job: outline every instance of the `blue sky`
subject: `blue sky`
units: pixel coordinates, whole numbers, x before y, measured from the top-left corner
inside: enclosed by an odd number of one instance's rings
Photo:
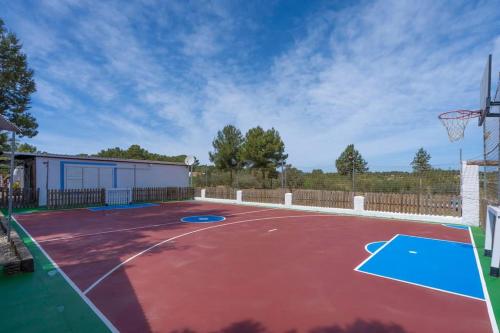
[[[43,150],[56,153],[92,153],[107,147],[125,147],[136,143],[154,152],[169,154],[194,154],[207,163],[212,140],[218,130],[230,122],[244,131],[253,126],[275,127],[284,139],[290,162],[303,169],[321,168],[333,171],[335,159],[348,144],[354,143],[374,170],[407,169],[416,150],[422,146],[431,153],[433,165],[445,168],[457,167],[459,147],[463,147],[465,158],[480,158],[482,146],[481,131],[474,122],[470,122],[464,142],[451,144],[437,118],[438,113],[459,108],[477,109],[479,102],[479,81],[488,54],[493,53],[495,79],[500,68],[500,7],[499,1],[213,1],[96,1],[74,0],[12,1],[0,0],[0,16],[22,41],[35,75],[38,91],[33,97],[32,111],[39,121],[39,136],[26,141]]]

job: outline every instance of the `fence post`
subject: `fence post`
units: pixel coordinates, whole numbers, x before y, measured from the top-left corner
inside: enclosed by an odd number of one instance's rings
[[[106,193],[105,188],[101,188],[100,191],[100,200],[99,200],[101,205],[105,205],[106,203]]]
[[[236,201],[239,203],[243,202],[242,201],[242,190],[237,190],[236,193]]]
[[[206,197],[206,189],[201,189],[201,198],[205,199]]]
[[[476,165],[468,165],[466,161],[462,162],[461,185],[462,209],[462,222],[467,225],[479,226],[479,211],[480,207],[479,196],[479,167]]]
[[[292,193],[285,193],[285,206],[290,206],[292,205],[292,201],[293,195]]]
[[[354,210],[360,211],[364,211],[364,205],[365,197],[363,196],[354,196]]]

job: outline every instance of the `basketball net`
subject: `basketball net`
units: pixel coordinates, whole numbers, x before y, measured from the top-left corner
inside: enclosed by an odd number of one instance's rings
[[[438,116],[439,119],[446,129],[448,134],[449,140],[452,142],[457,141],[463,138],[465,130],[470,119],[480,117],[480,111],[460,110],[456,110],[454,111],[450,111],[443,113]]]

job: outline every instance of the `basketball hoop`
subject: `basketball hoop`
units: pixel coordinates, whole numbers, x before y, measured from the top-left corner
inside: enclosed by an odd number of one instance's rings
[[[462,139],[464,136],[464,132],[470,119],[479,117],[481,115],[481,111],[461,110],[455,110],[442,113],[438,117],[439,119],[445,127],[447,131],[449,139],[452,142]]]

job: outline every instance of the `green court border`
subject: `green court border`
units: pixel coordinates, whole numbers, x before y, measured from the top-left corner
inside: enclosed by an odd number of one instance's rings
[[[13,226],[34,257],[35,265],[35,273],[23,273],[12,276],[6,276],[0,273],[0,307],[3,317],[9,320],[2,320],[2,331],[26,333],[37,331],[42,332],[107,332],[111,331],[106,325],[60,273],[58,269],[39,247],[36,243],[15,221]]]
[[[479,261],[486,286],[490,299],[492,307],[497,323],[500,323],[500,278],[494,278],[489,275],[490,268],[491,258],[484,256],[484,250],[485,234],[483,230],[479,227],[470,227],[474,240],[475,245],[478,253]]]
[[[86,296],[80,295],[77,287],[63,277],[57,266],[46,254],[31,236],[14,219],[12,226],[17,232],[33,256],[35,265],[35,273],[23,273],[12,276],[7,276],[0,272],[0,312],[4,318],[9,318],[9,320],[2,320],[2,329],[9,332],[30,333],[35,331],[40,332],[73,332],[77,333],[98,332],[113,332],[113,327],[108,327],[98,315],[85,300]],[[26,214],[50,211],[58,211],[89,208],[91,206],[51,209],[44,206],[33,208],[13,208],[13,214]],[[170,200],[159,203],[171,203],[191,200]],[[3,208],[0,211],[3,215],[7,215],[7,209]]]

